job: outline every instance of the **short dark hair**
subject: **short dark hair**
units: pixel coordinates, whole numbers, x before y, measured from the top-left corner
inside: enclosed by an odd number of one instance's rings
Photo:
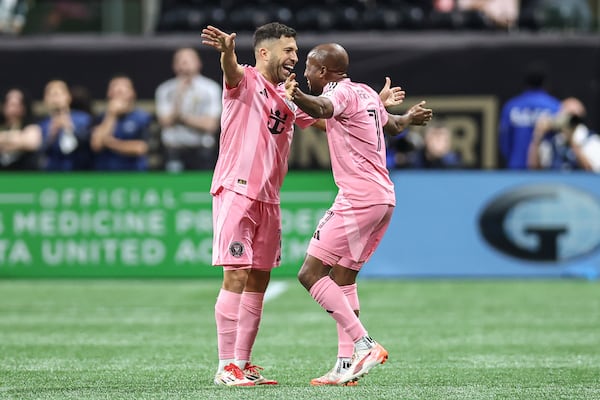
[[[259,46],[262,41],[272,39],[278,39],[282,37],[282,36],[287,37],[296,38],[296,31],[292,28],[278,22],[272,22],[261,26],[256,29],[253,36],[253,45],[255,49]]]
[[[0,126],[6,122],[2,108],[5,104],[8,93],[12,91],[18,91],[21,95],[22,104],[24,108],[23,127],[31,122],[32,118],[32,102],[28,92],[24,89],[20,87],[11,87],[2,94],[2,98],[0,98]]]
[[[526,72],[524,81],[525,81],[526,86],[531,88],[538,89],[543,87],[545,83],[547,77],[546,68],[543,64],[539,63],[534,63],[529,65]]]

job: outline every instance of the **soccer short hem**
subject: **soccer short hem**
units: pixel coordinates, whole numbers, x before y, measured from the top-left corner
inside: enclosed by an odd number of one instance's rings
[[[311,241],[306,253],[320,260],[324,265],[334,267],[332,266],[338,265],[356,271],[360,270],[364,262],[357,262],[347,258],[337,255],[333,252],[318,245],[312,240]]]

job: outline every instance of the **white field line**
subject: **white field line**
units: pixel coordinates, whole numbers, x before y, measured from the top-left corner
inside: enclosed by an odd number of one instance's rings
[[[265,291],[264,302],[266,302],[272,300],[276,298],[287,290],[288,284],[285,282],[275,281],[277,282],[271,282],[267,288],[266,293]]]

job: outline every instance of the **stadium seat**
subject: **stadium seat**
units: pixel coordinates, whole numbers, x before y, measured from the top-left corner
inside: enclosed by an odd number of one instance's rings
[[[319,8],[312,6],[314,7],[308,7],[297,12],[296,17],[296,29],[302,31],[312,30],[327,31],[333,29],[336,24],[336,16],[333,12]]]
[[[231,11],[227,19],[226,25],[228,25],[230,30],[238,32],[241,31],[253,31],[256,27],[272,21],[272,16],[269,10],[262,8],[257,8],[249,6],[244,6]]]
[[[279,21],[293,27],[299,31],[326,31],[337,30],[342,31],[365,30],[405,30],[428,29],[456,30],[463,29],[477,30],[494,28],[487,19],[477,12],[460,12],[442,13],[434,11],[430,3],[417,0],[295,0],[283,3],[272,0],[246,0],[242,2],[235,0],[166,0],[162,3],[157,32],[178,31],[196,31],[209,23],[228,31],[252,31],[258,26],[271,21]],[[535,29],[546,20],[563,22],[569,16],[560,15],[556,17],[524,12],[519,21],[519,26]]]
[[[352,5],[348,5],[339,8],[336,12],[335,24],[335,28],[339,30],[355,30],[363,28],[362,23],[361,15],[358,8]]]
[[[163,14],[160,19],[157,26],[157,31],[162,32],[185,31],[196,30],[206,24],[207,20],[206,14],[203,10],[195,8],[176,8]]]

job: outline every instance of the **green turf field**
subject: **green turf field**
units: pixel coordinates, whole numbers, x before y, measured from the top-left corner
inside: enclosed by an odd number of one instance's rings
[[[220,281],[51,281],[0,280],[0,399],[321,399],[529,399],[600,399],[600,283],[574,281],[361,281],[362,318],[371,334],[391,352],[389,362],[375,368],[354,387],[311,387],[308,380],[327,371],[336,357],[335,324],[294,280],[284,281],[286,291],[266,303],[263,323],[255,348],[254,361],[265,368],[265,375],[281,381],[277,387],[233,388],[216,387],[211,383],[217,359],[213,307]]]

